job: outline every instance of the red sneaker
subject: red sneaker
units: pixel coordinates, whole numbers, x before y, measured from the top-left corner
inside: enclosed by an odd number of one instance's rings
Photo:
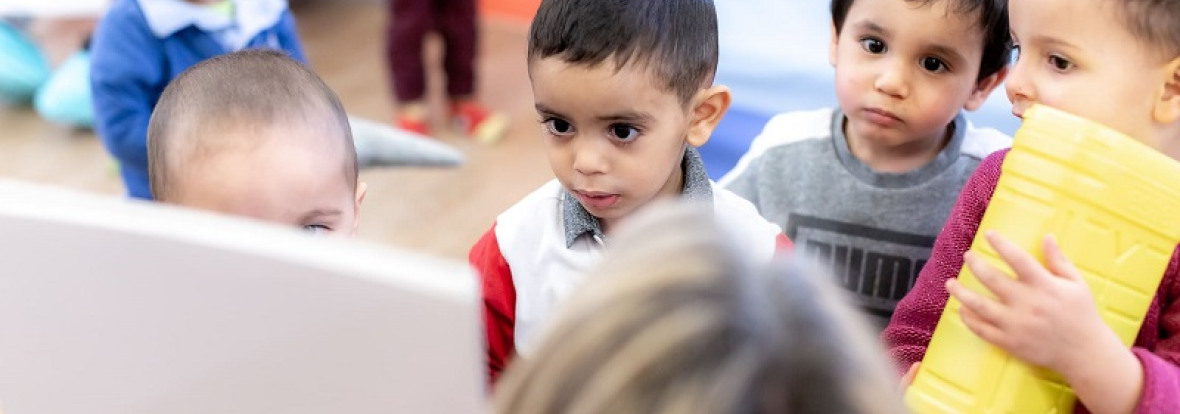
[[[452,117],[460,130],[470,137],[482,143],[489,144],[496,143],[504,137],[509,123],[507,117],[488,110],[475,102],[458,102],[453,104],[451,109]]]
[[[430,136],[430,127],[427,121],[406,116],[397,116],[395,119],[395,126],[401,129],[426,136]]]

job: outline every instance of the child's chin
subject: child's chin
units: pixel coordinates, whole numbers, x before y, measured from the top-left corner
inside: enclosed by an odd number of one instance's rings
[[[601,221],[607,221],[614,222],[624,218],[630,213],[630,210],[621,208],[617,206],[610,208],[595,208],[583,205],[587,212]]]

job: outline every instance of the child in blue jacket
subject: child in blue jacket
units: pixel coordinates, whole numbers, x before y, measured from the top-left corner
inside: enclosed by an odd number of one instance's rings
[[[194,64],[211,57],[249,48],[266,48],[282,50],[299,61],[306,62],[286,0],[115,0],[110,9],[97,26],[92,42],[91,82],[95,115],[95,127],[106,148],[119,163],[121,174],[129,195],[134,198],[151,199],[148,177],[146,131],[153,108],[168,82]]]

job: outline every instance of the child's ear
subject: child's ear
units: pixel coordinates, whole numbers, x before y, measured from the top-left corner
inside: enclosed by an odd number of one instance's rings
[[[691,117],[686,139],[688,144],[694,147],[703,146],[709,139],[731,104],[732,96],[729,88],[722,85],[715,85],[709,88],[700,90],[692,103]]]
[[[1007,75],[1009,70],[1009,66],[1004,66],[999,71],[976,82],[975,86],[968,99],[964,105],[964,109],[971,111],[977,110],[984,104],[991,93],[995,88],[1002,84]]]
[[[830,22],[830,33],[829,56],[829,64],[834,67],[836,66],[837,49],[838,39],[838,35],[834,21]]]
[[[1173,124],[1180,121],[1180,57],[1177,57],[1167,64],[1165,66],[1164,80],[1159,98],[1157,99],[1153,108],[1153,119],[1156,123],[1168,125]]]
[[[361,206],[367,193],[367,183],[363,182],[358,182],[355,196],[354,211],[354,221],[352,224],[352,229],[351,233],[354,235],[359,227],[359,223]]]

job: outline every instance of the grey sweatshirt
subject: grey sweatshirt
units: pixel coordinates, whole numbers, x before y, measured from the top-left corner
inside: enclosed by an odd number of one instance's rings
[[[905,173],[881,173],[875,171],[851,154],[842,127],[845,115],[838,110],[824,109],[778,115],[769,122],[733,170],[719,181],[720,185],[751,201],[765,218],[781,227],[795,243],[799,252],[827,266],[877,327],[883,329],[900,299],[908,292],[931,253],[932,246],[962,187],[984,157],[1011,144],[1011,138],[995,130],[975,128],[960,114],[954,119],[953,137],[935,159],[923,166]]]

